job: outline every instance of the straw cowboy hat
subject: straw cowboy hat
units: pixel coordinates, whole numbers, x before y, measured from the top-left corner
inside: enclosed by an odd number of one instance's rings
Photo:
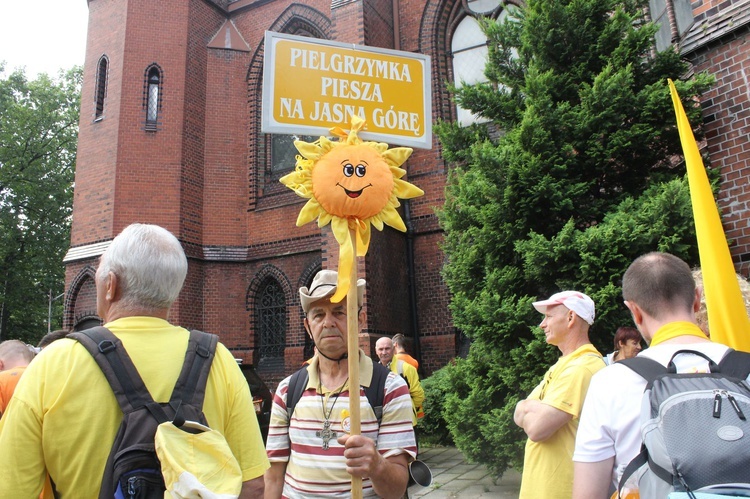
[[[309,289],[306,287],[300,287],[299,292],[301,305],[304,312],[308,312],[311,304],[323,298],[333,295],[336,291],[337,287],[338,273],[332,270],[321,270],[314,278]],[[358,307],[362,307],[365,286],[366,282],[364,279],[357,279],[357,287]]]

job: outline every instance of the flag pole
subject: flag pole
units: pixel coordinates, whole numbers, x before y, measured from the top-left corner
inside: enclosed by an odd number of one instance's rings
[[[353,246],[353,253],[352,264],[350,270],[350,284],[347,294],[347,342],[349,385],[349,407],[351,428],[350,435],[361,435],[361,427],[360,399],[359,344],[359,319],[357,281],[357,239],[355,230],[350,228],[350,236]],[[361,499],[363,494],[361,477],[352,476],[351,480],[352,488],[352,499]]]

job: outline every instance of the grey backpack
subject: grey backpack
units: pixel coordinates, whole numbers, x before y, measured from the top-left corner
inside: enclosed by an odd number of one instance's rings
[[[641,452],[625,469],[619,485],[619,494],[626,488],[638,488],[641,499],[655,499],[684,497],[694,499],[710,493],[712,497],[750,497],[750,420],[750,386],[744,379],[750,370],[750,354],[730,351],[718,365],[701,352],[690,350],[680,350],[674,354],[667,367],[646,357],[636,357],[620,362],[647,380],[641,411],[641,434],[643,443]],[[693,354],[708,360],[710,373],[677,373],[674,358],[681,354]]]

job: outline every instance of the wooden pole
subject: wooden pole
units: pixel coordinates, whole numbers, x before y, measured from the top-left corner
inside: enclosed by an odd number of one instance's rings
[[[350,236],[352,241],[354,253],[350,273],[350,284],[347,295],[347,343],[349,382],[349,407],[351,428],[350,435],[361,435],[361,427],[360,398],[359,347],[358,340],[359,336],[357,276],[356,230],[350,229]],[[359,499],[363,498],[362,481],[361,477],[352,476],[351,482],[352,486],[352,499]],[[339,269],[344,272],[348,269]]]

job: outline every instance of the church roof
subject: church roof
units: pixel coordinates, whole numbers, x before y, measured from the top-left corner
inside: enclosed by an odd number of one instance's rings
[[[686,33],[680,45],[680,51],[683,56],[695,51],[725,36],[746,26],[750,21],[750,0],[742,0],[727,8],[720,10],[702,21],[696,22]]]

